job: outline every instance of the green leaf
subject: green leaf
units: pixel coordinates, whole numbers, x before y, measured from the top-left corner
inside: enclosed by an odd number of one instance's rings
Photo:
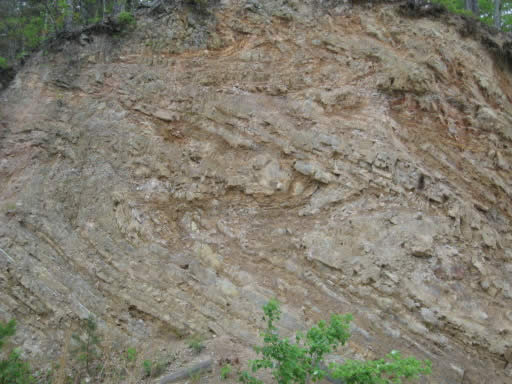
[[[345,345],[350,336],[349,327],[352,320],[352,315],[332,315],[329,322],[321,321],[309,329],[305,335],[300,331],[291,339],[279,337],[275,323],[281,317],[281,310],[278,301],[273,299],[263,306],[267,327],[261,334],[263,345],[254,348],[260,358],[250,361],[249,366],[252,374],[256,374],[261,370],[269,370],[277,384],[304,384],[321,380],[329,373],[332,377],[342,379],[348,384],[392,384],[400,383],[401,378],[415,379],[421,374],[429,374],[431,366],[429,361],[422,362],[412,357],[404,359],[399,352],[393,351],[384,359],[367,362],[363,361],[349,360],[342,364],[331,364],[328,372],[322,368],[324,355],[334,352],[340,345]],[[239,381],[245,384],[258,384],[262,382],[246,371],[242,371],[239,377]]]

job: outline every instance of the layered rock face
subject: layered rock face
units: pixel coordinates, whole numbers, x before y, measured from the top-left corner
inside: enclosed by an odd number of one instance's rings
[[[0,319],[18,318],[20,330],[18,339],[30,359],[59,355],[65,329],[76,320],[94,314],[103,331],[136,341],[168,342],[197,332],[228,335],[246,346],[257,341],[261,305],[274,296],[284,304],[283,329],[298,330],[334,312],[355,314],[351,356],[373,358],[395,348],[433,361],[434,371],[426,383],[512,383],[512,355],[512,75],[503,65],[495,61],[479,42],[459,35],[460,20],[411,19],[398,16],[397,5],[377,5],[370,8],[326,7],[305,2],[275,2],[224,3],[208,13],[189,8],[139,11],[137,29],[121,37],[95,36],[64,44],[59,51],[34,57],[0,98]]]

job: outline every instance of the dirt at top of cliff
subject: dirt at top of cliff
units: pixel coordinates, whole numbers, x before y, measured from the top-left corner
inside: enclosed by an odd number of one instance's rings
[[[135,30],[122,34],[82,33],[65,40],[50,53],[33,56],[0,97],[0,319],[18,318],[18,342],[29,360],[42,365],[61,353],[67,328],[75,328],[78,321],[92,314],[107,338],[162,354],[197,333],[208,338],[206,354],[232,359],[246,355],[263,324],[259,315],[263,303],[275,296],[284,304],[280,330],[285,334],[308,326],[332,312],[354,313],[353,336],[348,349],[331,358],[375,358],[395,349],[433,361],[433,373],[425,383],[512,383],[512,231],[512,77],[507,65],[511,45],[505,36],[473,25],[466,19],[410,2],[351,6],[333,1],[224,1],[205,12],[186,5],[174,8],[159,2],[139,11]]]

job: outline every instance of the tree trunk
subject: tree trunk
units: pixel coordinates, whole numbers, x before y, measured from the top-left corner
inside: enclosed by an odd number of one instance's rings
[[[74,14],[73,0],[66,0],[66,6],[67,4],[66,10],[65,23],[65,27],[66,31],[71,31],[73,27],[73,12]]]
[[[117,15],[125,10],[125,4],[124,0],[114,0],[113,8],[113,12],[114,16],[118,16]]]
[[[44,23],[43,30],[44,37],[45,39],[48,34],[48,4],[46,4],[44,20]]]
[[[494,18],[493,16],[494,25],[496,28],[501,29],[501,0],[494,0]]]
[[[474,15],[478,17],[479,15],[479,13],[478,0],[465,0],[465,9],[468,10],[469,10],[474,13]]]

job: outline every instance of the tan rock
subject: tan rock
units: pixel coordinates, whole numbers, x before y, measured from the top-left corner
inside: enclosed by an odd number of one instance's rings
[[[17,341],[34,361],[52,360],[61,353],[63,330],[79,318],[94,314],[104,335],[130,345],[152,344],[157,350],[181,345],[180,336],[214,333],[247,359],[261,327],[261,306],[273,296],[283,302],[282,331],[288,335],[336,312],[353,312],[357,328],[344,358],[379,357],[393,349],[433,361],[432,383],[507,383],[503,357],[510,345],[512,287],[510,283],[512,205],[510,71],[492,58],[479,39],[459,37],[460,18],[401,18],[394,3],[374,3],[369,7],[347,6],[325,9],[327,2],[269,0],[246,2],[224,1],[209,14],[199,15],[190,7],[153,17],[154,12],[138,10],[137,30],[115,39],[98,33],[89,44],[68,43],[46,56],[34,55],[0,97],[0,317],[18,319]],[[504,34],[485,37],[504,45]],[[229,357],[213,348],[210,354]],[[81,58],[79,67],[69,58]]]

